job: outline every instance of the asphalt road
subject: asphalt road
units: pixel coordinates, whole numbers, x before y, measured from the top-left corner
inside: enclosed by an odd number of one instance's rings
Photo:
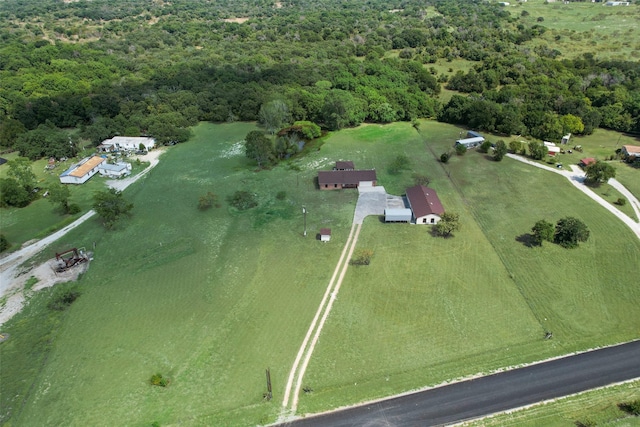
[[[348,426],[368,427],[383,426],[427,426],[451,424],[535,403],[576,393],[619,382],[640,377],[640,340],[629,343],[584,353],[526,367],[449,385],[420,392],[317,416],[297,420],[281,425],[294,427],[325,426],[337,427]]]

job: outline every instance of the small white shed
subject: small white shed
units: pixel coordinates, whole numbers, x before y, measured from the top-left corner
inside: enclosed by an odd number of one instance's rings
[[[329,228],[324,228],[320,229],[320,240],[323,242],[329,242],[331,238],[331,229]]]

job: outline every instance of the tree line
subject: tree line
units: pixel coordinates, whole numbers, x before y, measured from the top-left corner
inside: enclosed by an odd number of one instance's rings
[[[475,0],[341,2],[332,0],[319,4],[308,0],[283,1],[280,8],[260,1],[211,3],[180,0],[164,4],[139,0],[123,2],[75,2],[6,0],[0,3],[0,137],[3,145],[29,158],[71,156],[75,146],[64,129],[79,128],[78,137],[95,144],[115,135],[153,135],[160,144],[180,143],[190,138],[188,128],[199,121],[258,120],[264,106],[276,100],[284,102],[292,121],[311,121],[331,131],[367,121],[381,123],[427,117],[506,134],[529,134],[539,138],[556,139],[564,133],[587,134],[600,126],[622,131],[640,131],[639,73],[636,62],[599,60],[589,53],[575,60],[557,60],[558,51],[525,46],[527,42],[541,36],[546,28],[539,23],[532,24],[524,17],[512,16],[498,5]],[[431,66],[438,60],[452,61],[458,59],[474,61],[475,67],[450,77]],[[438,98],[442,85],[461,94],[442,105]],[[247,18],[242,24],[229,18]]]

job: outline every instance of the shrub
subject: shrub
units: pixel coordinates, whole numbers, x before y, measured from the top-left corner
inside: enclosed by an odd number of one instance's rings
[[[401,171],[409,168],[410,160],[406,155],[398,155],[391,163],[388,168],[388,172],[393,175],[398,175]]]
[[[522,149],[522,144],[521,142],[516,140],[512,140],[509,144],[509,150],[513,153],[515,154],[520,152]]]
[[[79,291],[70,290],[66,290],[55,295],[48,305],[48,309],[59,311],[63,311],[67,309],[80,295]]]
[[[620,206],[624,206],[626,203],[626,199],[624,198],[618,198],[615,203],[616,204]]]
[[[418,173],[414,173],[413,176],[413,180],[415,185],[421,185],[428,186],[430,182],[430,178],[425,175],[422,175]]]
[[[488,153],[488,152],[492,145],[490,141],[486,140],[480,145],[480,146],[478,150],[483,153]]]
[[[640,399],[629,402],[627,402],[618,404],[618,407],[625,412],[631,415],[638,416],[640,416]]]
[[[6,250],[11,246],[9,242],[3,234],[0,234],[0,252],[2,252]]]
[[[351,265],[359,266],[364,265],[369,265],[371,258],[373,254],[373,251],[368,249],[363,249],[357,251],[351,259],[350,262]]]
[[[287,195],[286,191],[279,191],[276,195],[276,199],[281,200],[285,200]]]
[[[467,151],[467,147],[462,144],[456,144],[455,149],[457,155],[460,156],[464,155]]]
[[[256,195],[245,190],[238,190],[232,195],[227,198],[230,205],[241,211],[247,210],[251,208],[256,207],[258,204]]]
[[[220,207],[219,203],[217,203],[217,195],[211,192],[207,192],[207,194],[206,195],[200,196],[198,204],[198,209],[202,210],[206,210],[213,206]]]
[[[77,204],[69,204],[67,209],[67,213],[71,215],[74,215],[80,212],[81,210],[80,206]]]
[[[442,154],[441,153],[440,160],[443,163],[447,163],[449,160],[451,156],[452,155],[448,152],[446,152]]]
[[[163,375],[159,373],[153,374],[150,380],[150,384],[153,385],[163,387],[167,387],[171,381],[167,378],[163,377]]]
[[[507,153],[507,147],[504,141],[502,140],[498,140],[500,141],[497,141],[495,149],[493,155],[493,159],[496,161],[501,161]]]

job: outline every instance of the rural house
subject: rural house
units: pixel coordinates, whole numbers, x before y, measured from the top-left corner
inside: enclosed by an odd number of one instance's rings
[[[337,161],[334,170],[354,170],[355,166],[353,161]]]
[[[640,146],[628,145],[623,145],[621,151],[621,153],[625,159],[631,159],[640,157]]]
[[[375,168],[370,170],[342,170],[320,171],[318,173],[318,182],[320,190],[333,190],[347,188],[357,188],[361,186],[376,186],[377,180]]]
[[[92,157],[83,159],[82,161],[72,166],[61,174],[59,178],[61,183],[68,184],[82,184],[88,180],[98,172],[99,166],[107,159],[97,156],[92,156]]]
[[[130,175],[132,168],[130,163],[124,162],[119,162],[114,164],[110,164],[106,162],[104,162],[98,167],[98,171],[102,177],[103,176],[111,178],[119,178]]]
[[[421,185],[417,185],[406,190],[406,195],[414,217],[416,224],[435,224],[439,222],[443,213],[445,212],[435,190]]]
[[[592,164],[596,163],[596,159],[594,158],[583,158],[582,160],[581,158],[579,165],[584,168],[585,168]]]
[[[463,145],[468,149],[473,148],[482,144],[486,140],[483,136],[477,132],[473,131],[467,131],[467,137],[463,139],[456,140],[456,145]]]
[[[117,152],[123,150],[135,151],[139,150],[141,145],[143,146],[145,151],[151,150],[155,145],[155,139],[147,137],[125,137],[118,136],[105,140],[97,147],[99,152]]]

